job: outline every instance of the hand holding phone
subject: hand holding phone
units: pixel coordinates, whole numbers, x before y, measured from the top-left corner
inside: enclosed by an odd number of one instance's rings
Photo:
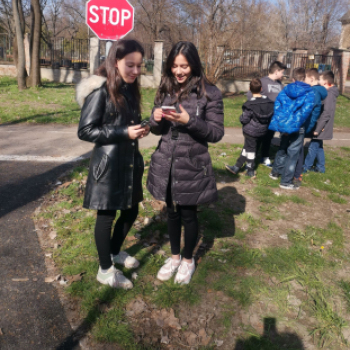
[[[176,108],[173,106],[163,106],[161,107],[162,111],[176,111]]]
[[[143,128],[147,126],[150,126],[150,124],[149,120],[143,120],[141,123],[141,128]]]

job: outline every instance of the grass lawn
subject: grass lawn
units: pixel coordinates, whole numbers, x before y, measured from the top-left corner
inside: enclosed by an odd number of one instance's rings
[[[96,213],[81,208],[88,163],[84,163],[62,179],[63,184],[47,197],[41,212],[36,218],[38,225],[44,227],[44,237],[54,230],[57,234],[55,248],[47,248],[61,274],[68,277],[84,273],[82,279],[71,283],[63,289],[79,304],[80,315],[89,325],[89,335],[91,343],[113,343],[124,349],[212,349],[240,350],[321,349],[333,349],[348,348],[350,317],[350,261],[349,248],[350,148],[326,149],[327,174],[305,174],[303,185],[297,193],[281,190],[276,182],[268,177],[270,169],[260,166],[257,171],[257,179],[248,179],[243,173],[235,177],[224,170],[224,164],[233,164],[241,149],[239,145],[218,144],[210,147],[219,193],[219,201],[213,205],[199,207],[200,239],[196,250],[197,268],[191,284],[179,287],[171,281],[163,283],[156,280],[155,275],[170,252],[169,238],[166,233],[165,215],[159,203],[154,201],[146,189],[144,202],[140,205],[140,214],[125,243],[125,248],[141,261],[133,289],[127,292],[100,285],[96,280],[98,263],[93,234]],[[153,149],[142,151],[147,166]],[[125,275],[132,279],[132,271],[124,270]],[[144,184],[148,175],[145,169]]]
[[[22,92],[18,92],[16,79],[7,77],[0,77],[0,123],[53,123],[70,124],[78,123],[80,115],[80,110],[75,101],[75,96],[74,85],[45,82],[42,87],[35,89],[29,89]],[[239,120],[242,105],[246,99],[244,95],[237,95],[224,98],[225,112],[225,127],[241,127]],[[335,128],[350,128],[350,120],[349,116],[350,100],[345,97],[341,96],[338,99],[335,122]],[[152,108],[156,89],[142,88],[143,104],[143,117],[148,119]]]

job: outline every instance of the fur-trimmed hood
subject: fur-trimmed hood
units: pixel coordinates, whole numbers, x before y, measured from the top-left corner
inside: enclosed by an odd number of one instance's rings
[[[106,82],[107,78],[105,77],[95,75],[91,75],[90,77],[82,79],[80,83],[76,86],[76,100],[80,107],[81,108],[83,107],[86,97],[90,94],[95,90],[98,89]]]

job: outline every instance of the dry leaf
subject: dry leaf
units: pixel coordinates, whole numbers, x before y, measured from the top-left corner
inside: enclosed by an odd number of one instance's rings
[[[55,277],[46,277],[45,280],[46,283],[51,283],[55,281]]]
[[[49,236],[52,240],[56,238],[57,236],[57,235],[56,231],[52,231],[49,235]]]
[[[217,347],[219,347],[223,345],[224,341],[222,340],[215,340],[214,342]]]
[[[126,241],[131,241],[136,240],[136,237],[134,236],[126,236]]]
[[[60,273],[58,276],[57,274],[54,278],[53,276],[47,277],[45,278],[45,282],[47,283],[51,283],[55,281],[58,281],[61,277]]]
[[[165,205],[165,203],[160,201],[152,201],[151,204],[152,208],[157,211],[158,211],[162,210]]]
[[[180,330],[181,328],[179,321],[179,319],[175,317],[173,308],[172,310],[170,308],[169,317],[165,319],[165,322],[169,327]]]
[[[197,264],[200,264],[202,260],[202,257],[201,257],[197,260]]]
[[[140,298],[137,299],[132,301],[126,306],[126,312],[127,316],[132,317],[139,315],[146,310],[147,310],[147,304]]]
[[[154,320],[158,326],[162,328],[164,325],[164,321],[162,317],[161,316],[161,312],[158,310],[153,310],[151,316]]]
[[[72,181],[69,182],[64,182],[66,183],[62,184],[61,188],[65,188],[70,187],[68,186],[72,184]]]
[[[169,340],[168,336],[162,336],[161,341],[162,344],[169,344],[170,340]]]
[[[0,330],[0,336],[4,335],[3,334],[1,327]]]
[[[157,245],[158,241],[154,238],[152,238],[149,242],[150,245]]]
[[[211,337],[207,335],[207,334],[204,328],[203,328],[199,330],[198,335],[199,336],[201,345],[206,346],[210,343],[211,339]]]
[[[13,278],[12,281],[17,282],[25,282],[29,280],[29,278]]]
[[[80,273],[75,275],[69,276],[67,276],[68,281],[72,283],[74,282],[81,281],[82,277],[85,273],[86,272],[82,272]]]
[[[188,344],[191,346],[195,346],[199,345],[197,343],[197,335],[194,333],[190,331],[186,331],[188,332],[184,332],[184,335]]]

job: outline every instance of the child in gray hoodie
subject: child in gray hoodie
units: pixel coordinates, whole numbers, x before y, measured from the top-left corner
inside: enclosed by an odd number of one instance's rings
[[[317,122],[316,127],[313,133],[314,135],[312,140],[311,140],[307,155],[304,164],[304,172],[313,171],[323,173],[325,172],[325,156],[323,146],[323,140],[331,140],[333,137],[333,128],[337,97],[339,96],[339,91],[334,82],[334,75],[332,71],[325,71],[320,76],[320,85],[326,87],[328,94],[324,102],[323,110],[321,115]],[[316,165],[313,169],[315,158],[316,160]]]

